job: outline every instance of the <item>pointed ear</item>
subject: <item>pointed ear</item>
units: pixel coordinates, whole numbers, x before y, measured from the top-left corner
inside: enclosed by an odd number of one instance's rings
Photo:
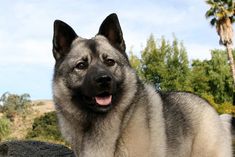
[[[70,48],[72,42],[77,36],[74,30],[67,24],[62,21],[58,20],[55,20],[54,25],[53,45],[53,54],[55,59],[58,60],[63,57],[69,52]]]
[[[125,44],[123,37],[122,31],[121,28],[117,15],[114,13],[112,14],[111,14],[107,17],[106,18],[101,25],[99,30],[98,35],[102,35],[106,37],[113,46],[122,52],[125,52],[126,47]]]

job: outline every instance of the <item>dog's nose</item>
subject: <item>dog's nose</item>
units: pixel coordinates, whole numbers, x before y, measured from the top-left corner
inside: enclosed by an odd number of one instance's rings
[[[112,79],[109,75],[104,74],[106,75],[103,75],[96,77],[95,82],[96,80],[96,84],[97,83],[100,85],[106,85],[111,84],[109,83],[113,80]]]

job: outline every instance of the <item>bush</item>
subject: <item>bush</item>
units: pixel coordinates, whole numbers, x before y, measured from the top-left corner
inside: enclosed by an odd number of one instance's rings
[[[214,107],[217,111],[218,112],[219,105],[216,103],[215,104],[214,97],[212,95],[204,93],[203,95],[202,93],[202,98],[206,99],[212,107]]]
[[[39,102],[34,105],[38,106],[42,106],[46,104],[45,103],[40,101],[41,102]]]
[[[18,115],[24,115],[28,113],[28,110],[31,103],[30,96],[29,94],[25,94],[19,95],[15,94],[11,94],[7,92],[0,97],[1,110],[6,116],[8,118],[13,122],[17,114]]]
[[[48,141],[54,141],[63,142],[63,139],[59,130],[58,126],[58,122],[57,117],[55,111],[47,113],[40,117],[34,119],[33,125],[32,126],[32,130],[30,130],[27,134],[26,138],[29,139],[38,139]]]
[[[214,107],[219,114],[230,114],[234,116],[235,116],[235,106],[234,106],[230,103],[229,102],[225,102],[221,104],[217,104],[214,100],[214,97],[212,95],[206,94],[202,94],[202,97],[208,101],[212,107]]]
[[[229,114],[230,114],[234,116],[235,116],[235,105],[234,107],[231,103],[227,102],[222,103],[219,107],[218,110],[218,112],[221,114],[226,114],[224,113]]]
[[[5,118],[0,118],[0,141],[10,133],[10,124],[11,124],[9,120],[8,119],[4,117]]]

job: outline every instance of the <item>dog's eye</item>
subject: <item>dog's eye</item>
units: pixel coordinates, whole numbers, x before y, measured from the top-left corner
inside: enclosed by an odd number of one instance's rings
[[[88,63],[86,62],[81,62],[77,64],[75,68],[81,70],[86,69],[88,67]]]
[[[112,59],[106,59],[105,62],[106,65],[109,66],[114,66],[115,65],[115,61]]]

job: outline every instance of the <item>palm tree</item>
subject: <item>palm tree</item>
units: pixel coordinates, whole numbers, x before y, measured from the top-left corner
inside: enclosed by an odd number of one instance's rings
[[[234,4],[233,0],[206,0],[206,2],[209,6],[210,4],[210,9],[207,11],[205,15],[207,19],[210,18],[210,23],[211,25],[216,27],[216,30],[220,38],[220,44],[225,46],[227,50],[227,53],[230,66],[232,74],[233,80],[233,87],[235,90],[235,69],[233,56],[232,52],[233,48],[233,40],[232,42],[233,34],[233,30],[232,25],[235,20],[234,16],[235,14],[235,2]]]

